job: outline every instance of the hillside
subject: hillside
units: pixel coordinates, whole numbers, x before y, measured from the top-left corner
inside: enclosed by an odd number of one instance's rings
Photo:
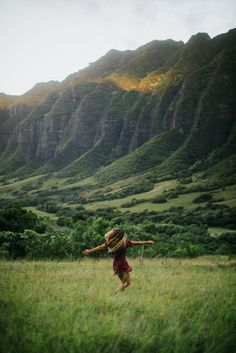
[[[207,190],[221,193],[220,188],[235,185],[236,131],[236,103],[235,99],[236,85],[236,28],[228,32],[211,39],[206,33],[199,33],[192,36],[186,44],[170,40],[159,41],[155,40],[142,46],[136,50],[119,51],[112,50],[85,69],[72,74],[61,83],[53,81],[46,83],[36,84],[33,89],[21,96],[10,96],[0,93],[0,125],[1,129],[0,152],[0,165],[2,200],[8,203],[12,200],[17,200],[28,206],[36,205],[51,199],[69,204],[65,194],[71,192],[73,187],[77,190],[72,201],[76,203],[85,202],[90,208],[95,202],[109,201],[120,190],[134,184],[134,190],[123,198],[140,193],[135,185],[144,183],[154,190],[159,182],[176,180],[177,185],[183,178],[192,178],[189,185],[196,192],[195,184],[208,185]],[[34,202],[26,202],[26,198],[34,196]],[[123,204],[131,202],[132,198],[123,200]],[[110,192],[102,191],[109,187]],[[17,185],[26,185],[23,189]]]

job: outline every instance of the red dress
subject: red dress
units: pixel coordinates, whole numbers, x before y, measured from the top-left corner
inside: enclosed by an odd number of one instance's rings
[[[120,250],[113,254],[114,258],[113,263],[113,267],[114,273],[115,275],[122,272],[131,272],[132,270],[132,269],[129,265],[126,259],[126,251],[127,247],[132,245],[131,241],[127,240],[126,246],[125,248]]]

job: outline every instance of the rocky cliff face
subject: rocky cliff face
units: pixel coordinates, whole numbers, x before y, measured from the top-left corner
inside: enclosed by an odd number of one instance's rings
[[[62,175],[88,175],[94,173],[97,169],[138,150],[153,138],[166,146],[166,159],[154,162],[172,165],[174,169],[179,167],[173,162],[173,152],[182,166],[188,167],[199,159],[205,158],[214,150],[226,145],[227,155],[235,153],[233,144],[227,144],[235,130],[236,103],[235,99],[236,85],[236,29],[212,39],[206,34],[196,34],[186,44],[170,40],[164,41],[154,41],[134,51],[119,52],[113,50],[86,69],[70,76],[60,84],[56,82],[40,85],[21,97],[0,96],[0,115],[1,137],[0,145],[1,159],[1,172],[14,173],[19,167],[31,165],[34,169],[58,171]],[[178,135],[173,144],[170,138]],[[146,159],[151,158],[147,151]],[[159,134],[165,138],[158,139]]]

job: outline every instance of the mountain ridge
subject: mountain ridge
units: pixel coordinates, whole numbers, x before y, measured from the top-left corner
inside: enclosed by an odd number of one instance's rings
[[[185,169],[195,165],[197,161],[215,158],[217,162],[236,153],[234,141],[235,133],[235,111],[236,71],[235,67],[236,55],[236,28],[211,39],[206,33],[199,33],[192,36],[186,44],[171,40],[161,41],[155,40],[142,46],[135,50],[122,52],[113,49],[101,58],[84,69],[70,75],[62,82],[52,81],[35,85],[33,89],[21,96],[11,97],[0,93],[0,124],[2,135],[0,146],[0,172],[7,175],[28,174],[31,167],[31,173],[56,172],[58,176],[73,176],[86,177],[95,173],[100,177],[114,173],[111,169],[124,168],[123,157],[130,161],[130,174],[121,173],[119,177],[124,177],[133,173],[144,172],[149,168],[155,168],[157,176],[165,170],[167,174]],[[149,153],[155,154],[155,147],[165,158],[155,158]],[[140,159],[140,163],[135,162],[135,150]],[[217,157],[211,157],[216,149]],[[133,170],[132,163],[136,166]]]

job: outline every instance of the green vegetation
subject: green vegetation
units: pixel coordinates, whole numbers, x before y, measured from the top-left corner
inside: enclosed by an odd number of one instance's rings
[[[154,188],[154,183],[149,180],[145,180],[145,181],[135,183],[132,185],[125,187],[123,187],[120,191],[116,191],[114,192],[110,187],[109,191],[113,191],[106,194],[105,195],[103,191],[97,191],[94,195],[92,199],[90,198],[89,202],[99,201],[106,200],[122,199],[128,197],[126,196],[135,195],[146,193]]]
[[[188,178],[192,172],[203,171],[209,175],[221,175],[231,177],[235,174],[235,135],[236,131],[235,116],[235,66],[236,54],[235,45],[236,31],[232,30],[223,35],[223,39],[213,38],[201,33],[191,37],[186,44],[171,40],[153,41],[133,51],[118,52],[113,50],[85,69],[68,77],[63,83],[53,82],[38,84],[30,91],[18,98],[0,94],[0,121],[2,137],[0,144],[0,172],[8,177],[17,176],[26,176],[52,172],[63,178],[68,176],[84,178],[92,175],[100,182],[104,183],[117,181],[137,174],[152,173],[157,180],[183,177]]]
[[[40,218],[31,212],[28,212],[17,205],[10,205],[0,210],[0,254],[2,258],[54,259],[77,258],[82,256],[82,251],[89,247],[96,246],[104,241],[104,234],[109,230],[118,226],[124,229],[129,238],[141,240],[154,239],[158,245],[158,256],[189,257],[195,257],[207,254],[220,254],[232,256],[236,254],[236,231],[224,232],[218,237],[211,237],[208,231],[208,226],[216,226],[221,227],[226,224],[228,229],[236,229],[236,208],[232,209],[222,205],[215,205],[204,207],[199,207],[195,210],[189,211],[184,211],[183,207],[177,207],[163,212],[123,213],[110,209],[98,210],[94,212],[88,211],[82,206],[72,209],[66,209],[57,220]],[[155,247],[151,247],[144,251],[146,257],[156,257],[157,253]],[[138,256],[139,248],[132,248],[131,256]],[[95,256],[102,256],[106,253]]]
[[[172,41],[152,42],[134,51],[112,51],[86,69],[68,77],[62,84],[54,83],[39,85],[20,98],[0,95],[0,124],[3,137],[0,143],[0,193],[0,250],[1,284],[0,301],[1,352],[6,353],[88,352],[167,353],[232,353],[236,345],[235,332],[235,290],[236,221],[235,66],[235,30],[211,40],[206,34],[198,34],[185,44]],[[104,242],[104,233],[116,226],[123,228],[130,239],[144,240],[153,239],[157,243],[152,248],[133,247],[128,250],[135,266],[133,286],[121,295],[113,296],[113,285],[108,276],[107,252],[93,254],[93,260],[82,260],[82,250]],[[42,262],[43,259],[68,260],[72,262]]]
[[[41,232],[44,230],[35,214],[31,212],[27,212],[27,211],[16,204],[13,204],[5,208],[0,209],[0,227],[1,231],[12,231],[18,233],[22,232],[26,229],[31,229],[36,231]]]
[[[196,197],[193,201],[193,203],[200,203],[212,201],[213,197],[211,194],[201,194],[200,196]]]
[[[133,267],[131,286],[125,292],[114,295],[114,291],[118,283],[118,278],[112,277],[111,259],[97,261],[86,259],[82,261],[70,262],[0,262],[0,285],[2,289],[0,295],[1,353],[21,353],[44,352],[70,353],[81,352],[85,353],[100,352],[118,353],[122,352],[149,353],[155,352],[176,353],[218,353],[233,352],[236,346],[235,329],[236,324],[235,263],[223,257],[192,260],[130,260]]]
[[[217,175],[209,178],[205,178],[203,173],[193,174],[187,177],[185,173],[177,179],[158,180],[152,172],[148,172],[134,176],[109,183],[102,182],[93,177],[80,180],[79,178],[57,178],[53,175],[47,174],[20,180],[16,179],[8,180],[4,177],[0,180],[1,202],[2,207],[17,202],[26,209],[31,210],[40,216],[45,216],[56,219],[57,217],[70,216],[79,208],[83,205],[91,216],[96,216],[100,209],[104,209],[111,208],[122,212],[123,214],[128,212],[133,213],[154,212],[158,214],[162,212],[173,213],[173,217],[168,218],[174,223],[176,222],[175,212],[170,211],[176,209],[183,208],[183,214],[181,219],[189,213],[193,216],[192,223],[195,223],[196,215],[199,223],[206,224],[210,227],[228,227],[229,223],[226,214],[232,212],[236,205],[236,190],[234,178],[222,177],[219,180]],[[206,215],[214,213],[212,220]],[[218,217],[219,213],[221,218]]]
[[[102,180],[110,181],[114,181],[133,175],[137,173],[142,173],[153,167],[162,163],[179,145],[182,142],[183,136],[178,130],[172,130],[172,131],[161,134],[151,139],[141,147],[124,157],[118,160],[103,170],[97,173],[97,177]]]

